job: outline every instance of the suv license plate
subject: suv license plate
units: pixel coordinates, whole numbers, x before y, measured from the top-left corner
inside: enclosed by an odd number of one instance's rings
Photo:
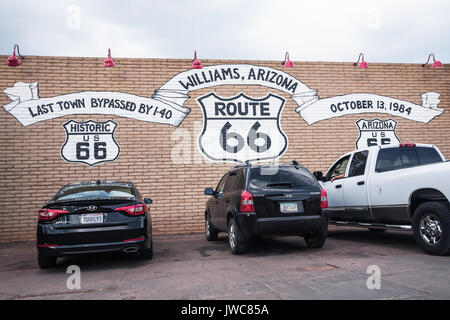
[[[85,214],[81,215],[81,224],[88,224],[99,223],[103,223],[103,213],[100,213],[96,214]]]
[[[280,205],[280,211],[283,213],[291,213],[298,212],[297,202],[281,202]]]

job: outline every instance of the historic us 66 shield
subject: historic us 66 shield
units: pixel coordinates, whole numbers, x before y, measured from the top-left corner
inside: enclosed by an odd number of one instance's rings
[[[251,161],[275,159],[281,156],[287,150],[288,140],[280,125],[280,119],[285,99],[271,93],[262,98],[253,98],[241,93],[236,96],[228,98],[221,97],[212,92],[196,99],[203,111],[203,129],[198,138],[198,147],[203,155],[213,161],[243,162],[247,160]]]
[[[84,163],[90,166],[103,162],[114,161],[119,156],[120,148],[114,138],[114,132],[117,126],[115,122],[111,120],[104,122],[96,122],[91,120],[84,122],[78,122],[74,120],[70,120],[63,125],[66,132],[66,140],[61,149],[61,157],[68,162],[75,163]]]
[[[371,120],[361,119],[355,122],[359,129],[360,133],[359,137],[356,142],[356,148],[360,149],[372,146],[381,145],[395,144],[400,143],[395,131],[398,122],[392,119],[383,120],[376,118]]]

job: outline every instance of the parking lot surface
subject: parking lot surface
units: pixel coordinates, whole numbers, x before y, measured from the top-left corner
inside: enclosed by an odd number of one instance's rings
[[[124,254],[100,254],[59,259],[57,268],[46,270],[39,270],[36,260],[36,249],[34,243],[0,244],[0,299],[239,299],[450,299],[449,256],[432,256],[424,254],[414,241],[412,234],[390,231],[380,234],[374,234],[364,229],[330,227],[329,236],[323,249],[308,249],[302,237],[277,237],[260,239],[251,244],[249,253],[233,256],[228,249],[225,234],[220,234],[217,242],[207,242],[202,234],[154,237],[154,260],[140,261]],[[66,273],[68,265],[78,265],[81,270],[80,289],[68,289],[66,283],[70,274]],[[381,272],[379,289],[368,289],[367,282],[372,273],[367,273],[367,267],[377,265]]]

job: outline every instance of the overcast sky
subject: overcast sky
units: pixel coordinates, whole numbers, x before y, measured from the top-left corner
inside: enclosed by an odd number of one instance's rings
[[[222,59],[283,60],[285,51],[289,51],[291,59],[295,61],[355,61],[360,52],[364,52],[367,62],[390,62],[423,63],[432,51],[442,63],[450,62],[450,0],[402,1],[391,0],[385,1],[341,0],[337,1],[232,0],[177,1],[163,0],[155,1],[119,0],[55,1],[44,0],[34,1],[16,0],[12,1],[0,0],[2,9],[0,13],[0,28],[1,32],[0,53],[11,55],[14,43],[19,43],[22,55],[88,56],[105,57],[110,46],[113,57],[182,58],[192,58],[195,48],[200,59]]]

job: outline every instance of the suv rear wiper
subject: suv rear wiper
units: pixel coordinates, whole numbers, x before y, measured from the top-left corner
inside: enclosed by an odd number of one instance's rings
[[[290,188],[292,188],[292,183],[286,182],[276,182],[278,183],[273,183],[267,184],[268,187],[279,186],[286,186]]]

